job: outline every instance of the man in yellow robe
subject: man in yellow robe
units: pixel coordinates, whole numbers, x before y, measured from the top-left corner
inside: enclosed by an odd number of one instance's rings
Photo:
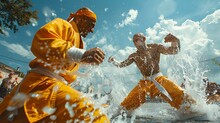
[[[44,123],[53,122],[61,123],[70,122],[87,122],[108,123],[109,121],[107,117],[103,114],[88,100],[79,92],[68,85],[76,79],[75,73],[79,64],[94,64],[98,65],[103,62],[105,55],[102,50],[98,48],[94,48],[87,50],[83,50],[83,42],[80,36],[86,37],[88,33],[93,32],[96,21],[96,14],[88,8],[81,8],[75,13],[71,13],[68,19],[64,20],[60,18],[56,18],[39,29],[33,38],[31,50],[36,58],[29,63],[31,69],[20,84],[14,88],[12,92],[6,97],[0,105],[0,122],[4,123],[9,122],[17,122],[21,123],[34,122]]]
[[[127,59],[122,62],[119,62],[112,57],[110,57],[108,61],[114,65],[118,67],[125,67],[133,63],[134,62],[137,66],[143,76],[143,79],[139,81],[139,82],[135,88],[131,91],[121,104],[121,108],[119,108],[119,112],[123,109],[128,111],[132,111],[137,108],[142,104],[146,102],[146,95],[150,96],[153,100],[156,96],[160,96],[172,106],[178,109],[180,108],[182,104],[186,102],[190,104],[195,103],[195,102],[188,94],[184,94],[184,90],[173,82],[171,81],[160,72],[159,62],[160,60],[160,55],[163,54],[169,55],[173,55],[178,53],[180,49],[180,40],[171,34],[169,34],[164,38],[166,43],[167,42],[171,42],[171,46],[164,46],[160,44],[145,44],[146,37],[141,33],[138,33],[133,36],[133,40],[134,44],[137,49],[137,51],[131,54]],[[188,106],[183,108],[185,109],[184,110],[189,108]],[[117,112],[113,117],[118,116]]]

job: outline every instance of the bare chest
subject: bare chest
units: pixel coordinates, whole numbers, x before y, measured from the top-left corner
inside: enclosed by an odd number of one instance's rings
[[[137,53],[136,56],[136,61],[143,62],[151,61],[158,58],[159,56],[159,54],[158,53],[153,51],[154,50],[149,50],[143,53]]]

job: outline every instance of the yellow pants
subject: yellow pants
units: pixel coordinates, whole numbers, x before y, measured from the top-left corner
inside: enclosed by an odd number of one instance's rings
[[[25,100],[23,107],[18,108],[18,115],[15,116],[13,121],[9,122],[18,123],[50,123],[54,122],[59,123],[73,122],[98,123],[108,123],[110,122],[106,115],[101,113],[99,109],[95,107],[92,103],[78,91],[63,83],[57,80],[34,72],[30,72],[26,76],[21,84],[20,88],[20,92],[27,94],[34,94],[39,96],[30,96],[29,100]],[[12,105],[11,100],[13,96],[14,96],[18,86],[16,86],[11,93],[6,96],[3,101],[0,105],[0,123],[9,123],[8,118],[11,113],[6,110],[9,104]],[[50,109],[55,110],[51,112]]]
[[[142,104],[146,102],[146,96],[148,93],[150,97],[153,98],[157,96],[159,96],[161,97],[171,105],[171,106],[176,108],[179,109],[183,101],[184,92],[182,88],[181,88],[177,85],[163,76],[160,76],[155,79],[155,80],[163,86],[170,95],[172,99],[172,101],[158,90],[154,83],[148,80],[140,80],[137,86],[133,88],[133,89],[124,100],[121,104],[126,110],[132,110],[137,108]]]

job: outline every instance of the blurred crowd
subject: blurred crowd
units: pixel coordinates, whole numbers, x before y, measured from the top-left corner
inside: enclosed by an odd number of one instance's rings
[[[15,86],[19,84],[20,81],[18,76],[13,72],[11,72],[6,75],[4,75],[0,70],[0,81],[1,79],[0,84],[0,103],[2,99],[3,100],[6,95],[10,93],[10,92]]]

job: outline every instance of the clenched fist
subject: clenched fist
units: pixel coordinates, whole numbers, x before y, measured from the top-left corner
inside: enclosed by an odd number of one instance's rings
[[[98,65],[102,63],[104,61],[105,55],[103,51],[99,48],[94,48],[87,50],[83,55],[81,61],[83,63],[94,64]]]
[[[164,38],[164,42],[166,43],[167,42],[173,42],[179,39],[170,33]]]
[[[111,63],[115,60],[114,59],[112,55],[110,58],[109,56],[108,62]]]

